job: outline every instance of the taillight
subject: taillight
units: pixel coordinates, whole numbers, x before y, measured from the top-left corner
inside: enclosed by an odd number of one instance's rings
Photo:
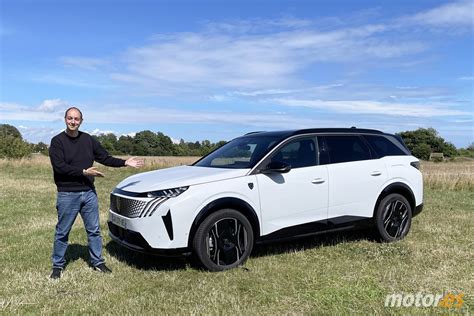
[[[420,162],[418,161],[414,161],[410,163],[410,165],[419,170],[420,170]]]

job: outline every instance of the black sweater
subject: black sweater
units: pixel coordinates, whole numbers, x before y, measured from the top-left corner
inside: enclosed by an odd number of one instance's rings
[[[74,138],[69,136],[64,131],[52,138],[49,150],[49,154],[54,173],[54,180],[58,191],[74,192],[85,191],[94,189],[94,177],[84,176],[82,171],[92,166],[94,161],[96,161],[104,165],[114,167],[121,167],[125,165],[125,160],[112,157],[101,145],[99,142],[86,133],[79,131],[78,136]]]

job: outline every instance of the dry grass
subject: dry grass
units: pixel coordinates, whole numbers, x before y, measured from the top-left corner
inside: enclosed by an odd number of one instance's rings
[[[200,157],[185,156],[181,157],[175,156],[156,156],[154,157],[142,157],[145,162],[145,167],[148,169],[157,169],[175,166],[183,165],[187,165],[191,164],[199,159]],[[12,159],[0,159],[0,167],[5,167],[9,165],[15,164],[16,167],[27,166],[49,166],[50,162],[49,157],[39,154],[34,154],[27,158],[11,160]],[[131,156],[116,156],[125,160]]]
[[[474,190],[474,159],[460,161],[435,163],[435,162],[422,161],[421,168],[424,179],[424,184],[426,188],[450,190]],[[152,170],[182,165],[190,165],[201,157],[188,157],[162,156],[160,157],[142,157],[145,161],[145,167],[143,171]],[[29,158],[14,160],[0,159],[0,168],[12,168],[13,164],[16,167],[41,167],[50,166],[49,158],[43,155],[33,155]],[[122,156],[123,159],[127,159],[130,156]]]
[[[474,160],[458,162],[438,162],[440,163],[422,161],[421,168],[423,174],[425,187],[428,187],[433,189],[454,190],[474,190]]]

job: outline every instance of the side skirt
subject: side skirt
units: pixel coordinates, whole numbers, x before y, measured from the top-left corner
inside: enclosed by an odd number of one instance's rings
[[[257,241],[257,243],[263,243],[287,240],[308,236],[331,232],[343,231],[347,230],[367,228],[373,225],[373,219],[371,218],[355,216],[343,216],[339,217],[293,226],[281,229],[266,235],[260,237]]]

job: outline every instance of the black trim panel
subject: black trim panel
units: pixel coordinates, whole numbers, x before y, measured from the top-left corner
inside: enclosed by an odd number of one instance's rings
[[[317,221],[284,228],[264,236],[260,237],[257,241],[259,243],[297,238],[307,236],[330,232],[350,229],[367,227],[373,225],[373,219],[371,218],[355,216],[340,216],[342,217],[337,217],[326,220]]]
[[[173,230],[171,214],[170,210],[168,210],[167,214],[164,216],[162,216],[162,219],[164,223],[166,229],[170,240],[173,240]]]
[[[424,205],[422,202],[421,204],[415,207],[413,211],[412,217],[416,216],[417,215],[422,212]]]
[[[394,182],[389,185],[383,189],[376,202],[373,215],[374,217],[380,202],[387,194],[392,193],[400,193],[400,189],[404,190],[404,191],[409,193],[410,195],[409,197],[405,197],[408,199],[413,212],[415,208],[415,200],[416,202],[415,196],[413,192],[409,186],[404,183],[398,182]]]
[[[131,250],[143,253],[158,255],[162,256],[177,257],[190,254],[190,250],[187,248],[182,248],[162,249],[152,248],[146,241],[140,233],[122,228],[108,221],[109,235],[113,241],[122,246]]]
[[[112,193],[116,193],[122,195],[132,197],[148,197],[147,192],[142,193],[132,192],[127,191],[117,188],[115,188],[112,192]]]

